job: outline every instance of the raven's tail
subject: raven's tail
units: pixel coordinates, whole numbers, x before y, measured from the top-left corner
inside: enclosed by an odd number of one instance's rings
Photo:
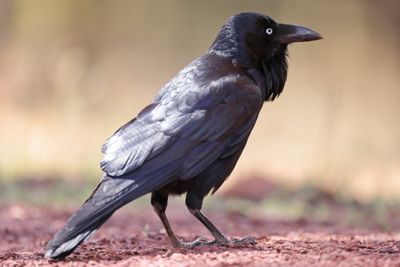
[[[105,176],[101,182],[89,198],[77,212],[70,218],[62,229],[56,233],[52,240],[48,243],[45,258],[53,258],[60,259],[65,257],[72,253],[75,248],[84,241],[97,229],[119,208],[131,201],[147,193],[149,189],[145,182],[141,183],[134,180],[111,178]]]

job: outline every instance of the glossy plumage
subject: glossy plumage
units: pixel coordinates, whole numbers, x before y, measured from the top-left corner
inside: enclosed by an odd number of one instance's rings
[[[104,175],[100,184],[81,208],[68,221],[65,227],[60,230],[48,244],[47,258],[63,258],[106,221],[116,209],[145,194],[152,193],[152,204],[161,219],[174,246],[190,246],[177,239],[173,233],[165,216],[168,195],[186,193],[186,203],[189,209],[210,231],[219,243],[226,243],[227,239],[210,223],[200,211],[203,199],[211,190],[216,191],[222,184],[232,171],[244,148],[264,101],[273,100],[282,92],[286,80],[287,70],[286,55],[287,43],[277,39],[283,37],[279,35],[279,25],[267,16],[255,13],[242,13],[230,18],[221,30],[208,52],[187,66],[162,88],[152,103],[142,110],[137,117],[120,128],[103,146],[102,151],[104,155],[101,165]],[[270,28],[276,33],[273,37],[266,34],[265,28]],[[315,34],[310,40],[320,39],[315,32],[309,31]]]

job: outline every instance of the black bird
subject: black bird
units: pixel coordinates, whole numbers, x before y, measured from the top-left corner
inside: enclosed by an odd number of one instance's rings
[[[264,102],[274,100],[282,91],[287,77],[287,47],[289,43],[317,40],[322,38],[319,34],[304,27],[277,23],[269,17],[258,13],[241,13],[230,17],[222,27],[215,40],[207,52],[184,68],[162,88],[151,104],[146,107],[132,120],[121,127],[101,148],[104,155],[101,165],[104,175],[100,183],[82,207],[67,222],[48,244],[45,257],[54,258],[62,258],[68,255],[106,221],[118,209],[128,203],[146,194],[151,193],[151,204],[164,225],[172,246],[190,248],[198,245],[209,244],[223,245],[232,242],[255,242],[248,238],[241,240],[229,240],[211,223],[201,211],[203,199],[210,191],[216,192],[233,170],[242,152]],[[184,242],[176,237],[171,228],[165,214],[168,196],[186,193],[186,204],[190,212],[208,229],[215,239],[211,243],[201,239],[190,242]]]

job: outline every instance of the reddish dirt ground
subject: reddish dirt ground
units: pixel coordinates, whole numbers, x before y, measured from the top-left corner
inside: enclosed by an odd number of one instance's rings
[[[249,218],[239,214],[230,212],[221,213],[213,212],[207,214],[223,232],[234,237],[249,235],[255,237],[259,244],[253,246],[231,247],[200,247],[193,250],[183,250],[171,249],[161,224],[151,209],[133,209],[126,207],[118,212],[89,240],[63,261],[50,261],[42,257],[45,245],[55,231],[60,228],[71,213],[72,209],[47,208],[24,204],[0,205],[0,266],[153,266],[400,266],[400,233],[374,230],[359,230],[335,226],[329,223],[319,224],[304,220],[288,221],[270,220],[266,218]],[[199,236],[209,237],[206,230],[181,206],[173,204],[168,211],[171,222],[178,235],[189,241]]]

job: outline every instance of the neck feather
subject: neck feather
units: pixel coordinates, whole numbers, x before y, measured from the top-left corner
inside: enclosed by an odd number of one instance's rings
[[[265,101],[272,101],[282,93],[286,81],[288,66],[286,57],[287,55],[287,51],[288,50],[284,49],[278,52],[274,57],[268,60],[261,60],[261,67],[264,80],[264,86],[266,95],[265,97]]]

